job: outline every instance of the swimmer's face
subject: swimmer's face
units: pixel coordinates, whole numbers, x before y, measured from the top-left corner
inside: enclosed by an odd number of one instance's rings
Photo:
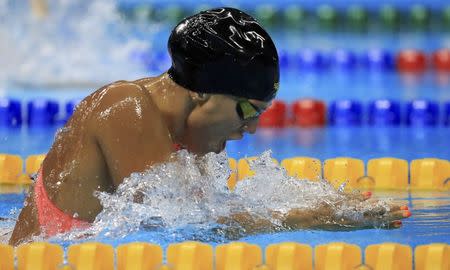
[[[271,103],[257,100],[240,98],[226,95],[214,94],[210,96],[203,102],[198,103],[188,118],[185,141],[190,151],[200,154],[205,154],[209,152],[214,152],[218,153],[223,151],[228,140],[241,140],[245,132],[253,134],[256,131],[260,113],[266,109]]]

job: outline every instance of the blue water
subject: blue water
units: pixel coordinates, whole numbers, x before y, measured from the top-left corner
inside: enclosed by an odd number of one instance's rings
[[[412,193],[402,192],[394,193],[375,193],[375,196],[395,198],[396,202],[408,205],[413,216],[403,221],[403,226],[399,229],[392,230],[370,229],[351,231],[333,231],[303,230],[265,234],[260,234],[244,237],[238,240],[256,244],[264,247],[273,243],[292,241],[313,245],[339,241],[356,244],[363,248],[368,245],[385,242],[395,242],[413,246],[431,243],[450,243],[450,194],[446,192],[418,192]],[[193,229],[186,229],[182,231],[148,230],[143,229],[135,233],[129,234],[125,238],[115,239],[100,237],[94,240],[115,245],[136,241],[143,241],[156,243],[165,247],[170,243],[191,240],[203,241],[213,245],[229,241],[223,237],[219,237],[210,232]],[[11,217],[11,211],[17,214],[23,204],[24,194],[9,194],[0,196],[0,217]],[[13,220],[0,221],[0,229],[13,227]],[[67,242],[55,241],[65,246],[74,242]]]
[[[243,140],[228,143],[227,148],[228,156],[236,158],[258,155],[270,148],[277,160],[295,156],[309,156],[323,160],[340,156],[347,156],[365,160],[387,156],[410,160],[427,157],[440,158],[450,160],[450,128],[441,126],[425,128],[399,127],[388,128],[363,126],[350,128],[332,127],[305,129],[295,128],[279,129],[260,129],[255,135],[245,136]],[[353,99],[364,102],[382,98],[395,99],[404,102],[419,98],[435,100],[439,102],[450,101],[450,74],[441,74],[430,72],[421,75],[405,76],[393,71],[376,72],[359,69],[350,72],[331,70],[309,72],[283,68],[278,98],[287,102],[306,97],[321,99],[327,102],[337,99]],[[370,244],[384,242],[397,242],[414,246],[434,242],[450,243],[450,192],[434,192],[374,194],[383,197],[394,197],[398,202],[408,204],[414,216],[404,221],[404,226],[396,230],[379,230],[375,229],[346,232],[311,231],[306,230],[249,236],[239,240],[258,244],[262,246],[272,243],[286,241],[296,241],[313,245],[335,241],[343,241],[357,244],[363,247]],[[394,53],[403,48],[419,48],[429,53],[438,48],[450,46],[450,33],[380,33],[374,34],[329,33],[325,34],[314,32],[314,28],[304,31],[275,29],[269,29],[279,50],[292,52],[304,48],[315,48],[327,53],[340,48],[349,49],[359,54],[370,48],[382,48]],[[0,129],[0,153],[17,154],[25,158],[29,155],[46,153],[51,145],[58,126],[43,128],[30,128],[25,126],[17,129]],[[26,87],[10,83],[0,95],[20,99],[22,103],[39,97],[56,99],[62,106],[68,100],[82,98],[94,91],[96,87],[82,88],[50,89],[46,87]],[[153,242],[165,246],[169,243],[188,239],[201,240],[215,244],[223,239],[195,230],[181,234],[174,232],[141,230],[122,239],[98,239],[104,242],[116,245],[126,242],[137,241]],[[0,217],[9,218],[16,216],[23,204],[24,194],[0,195]],[[143,29],[130,29],[132,36],[165,41],[154,44],[155,51],[166,52],[166,42],[171,26],[166,26],[155,32],[147,32]],[[320,1],[343,7],[355,2],[377,8],[383,1],[336,1]],[[445,1],[434,0],[426,2],[432,8],[442,7]],[[168,67],[166,62],[156,70],[147,71],[149,75],[154,75]],[[0,221],[0,228],[13,226],[13,220]],[[317,5],[317,1],[305,0],[299,3],[309,7]],[[402,6],[411,4],[398,0],[390,3]],[[136,1],[123,0],[123,4],[133,5]],[[227,5],[226,1],[214,1],[219,5]],[[294,1],[286,0],[278,3],[285,5]],[[180,1],[171,0],[164,3],[176,3]],[[190,6],[193,1],[183,1]],[[146,0],[150,4],[156,1]]]
[[[358,158],[366,161],[372,158],[387,157],[401,158],[409,161],[421,158],[432,157],[450,160],[449,140],[450,136],[450,128],[446,127],[393,127],[389,128],[361,126],[362,127],[330,127],[305,129],[297,128],[275,129],[259,129],[255,135],[246,134],[242,141],[232,141],[228,142],[226,149],[229,156],[235,158],[258,155],[268,149],[272,150],[274,157],[280,160],[285,158],[297,156],[308,156],[318,158],[322,160],[342,156]],[[0,153],[6,153],[19,155],[25,158],[29,155],[46,153],[51,146],[57,126],[50,128],[29,128],[25,127],[18,129],[0,129]]]
[[[450,159],[449,142],[450,128],[439,127],[433,128],[410,128],[406,127],[386,128],[378,128],[363,126],[350,128],[329,127],[309,129],[292,128],[286,129],[259,129],[255,135],[245,136],[243,140],[229,143],[226,148],[229,156],[237,158],[262,154],[265,149],[272,149],[274,158],[280,159],[295,156],[311,156],[322,160],[339,156],[348,156],[362,159],[366,161],[371,158],[389,156],[410,160],[418,158],[431,157]],[[450,192],[430,192],[414,193],[400,192],[398,193],[374,193],[380,197],[393,197],[398,202],[409,206],[414,216],[404,221],[402,228],[394,230],[382,230],[374,229],[345,232],[337,232],[306,230],[249,236],[238,239],[263,246],[273,243],[287,241],[295,241],[312,245],[327,243],[331,241],[343,241],[360,245],[362,248],[370,244],[385,242],[397,242],[413,246],[435,242],[443,242],[450,243]],[[27,155],[45,153],[52,144],[54,133],[58,127],[49,128],[36,128],[6,129],[0,130],[0,152],[18,154],[25,158]],[[183,231],[150,231],[142,230],[120,239],[113,239],[101,237],[96,240],[115,245],[135,241],[144,241],[157,243],[165,247],[172,242],[188,240],[197,240],[215,244],[228,241],[222,237],[217,236],[208,231],[183,229]],[[0,217],[13,217],[18,214],[23,202],[24,195],[13,195],[0,195]],[[13,220],[0,222],[0,227],[12,228]],[[63,245],[68,245],[73,242],[57,242]]]

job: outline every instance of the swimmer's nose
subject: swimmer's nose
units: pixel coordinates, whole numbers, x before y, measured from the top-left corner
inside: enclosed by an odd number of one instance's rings
[[[229,138],[229,140],[239,140],[243,138],[245,132],[252,134],[253,134],[256,132],[258,121],[256,120],[254,120],[245,125],[246,126],[241,127],[239,131],[234,132]]]

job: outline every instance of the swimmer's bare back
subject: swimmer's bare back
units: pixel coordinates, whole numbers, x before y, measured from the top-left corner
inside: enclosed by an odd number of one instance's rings
[[[102,209],[100,201],[92,194],[96,191],[113,192],[120,183],[133,172],[143,171],[153,164],[167,160],[171,154],[173,143],[167,126],[150,93],[140,81],[132,82],[121,81],[106,86],[96,91],[81,102],[69,121],[57,134],[54,142],[43,163],[42,168],[45,189],[51,202],[65,213],[91,223]],[[31,192],[26,204],[19,216],[10,243],[14,245],[40,234],[40,227],[33,192]],[[153,79],[148,77],[146,84]]]

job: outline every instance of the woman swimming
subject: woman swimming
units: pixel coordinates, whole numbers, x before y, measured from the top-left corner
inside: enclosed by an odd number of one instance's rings
[[[277,52],[273,41],[264,29],[250,16],[234,8],[221,8],[201,12],[182,21],[173,29],[168,44],[172,62],[171,68],[160,76],[132,81],[119,81],[100,88],[82,101],[67,124],[58,132],[54,142],[41,167],[33,189],[30,193],[16,223],[10,243],[16,245],[38,235],[50,236],[77,228],[84,228],[93,222],[102,209],[99,199],[93,193],[99,191],[112,193],[130,173],[143,171],[155,164],[168,161],[172,153],[178,149],[183,148],[198,155],[225,150],[226,140],[240,140],[245,132],[252,133],[256,131],[259,115],[268,107],[275,96],[279,86],[279,65]],[[314,211],[302,211],[294,209],[285,215],[276,216],[289,228],[321,227],[320,215],[330,215],[329,209],[323,208]],[[378,221],[381,217],[387,224],[399,224],[399,220],[411,214],[405,207],[393,206],[388,213],[370,213],[365,221],[354,226],[366,227],[374,216]],[[247,228],[249,232],[264,230],[265,220],[255,220],[249,212],[226,217],[218,222],[226,223],[232,220]],[[360,195],[349,199],[364,200],[369,196]]]

